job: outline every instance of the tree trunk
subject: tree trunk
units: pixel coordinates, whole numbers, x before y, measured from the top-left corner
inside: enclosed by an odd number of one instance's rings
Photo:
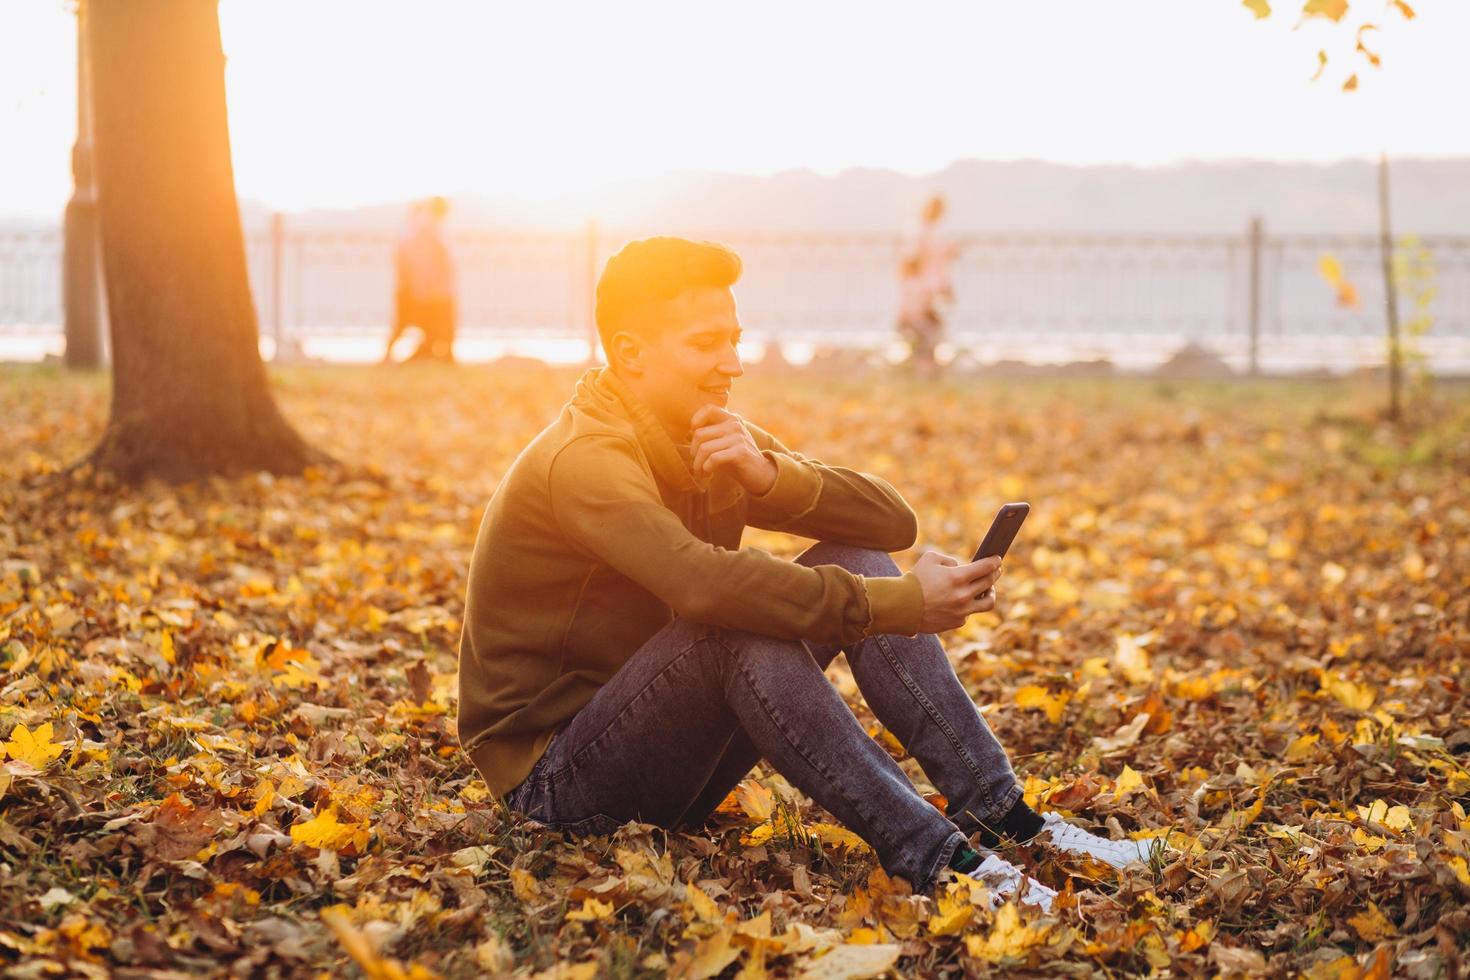
[[[218,11],[212,0],[85,0],[91,72],[96,186],[114,366],[111,418],[92,460],[128,481],[154,476],[175,480],[259,470],[291,474],[320,458],[282,417],[272,397],[259,349],[257,318],[250,290],[230,153]]]

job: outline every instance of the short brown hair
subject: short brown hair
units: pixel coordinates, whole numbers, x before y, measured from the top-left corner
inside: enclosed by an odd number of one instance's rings
[[[623,330],[639,331],[640,317],[650,306],[673,299],[686,289],[697,287],[729,287],[739,279],[743,266],[736,252],[716,243],[664,236],[631,241],[607,261],[596,287],[595,318],[604,351],[610,357],[610,341],[614,334]]]

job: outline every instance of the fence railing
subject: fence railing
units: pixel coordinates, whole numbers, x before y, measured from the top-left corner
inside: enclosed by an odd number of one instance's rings
[[[960,250],[952,270],[956,301],[947,323],[950,344],[983,360],[1157,357],[1189,342],[1213,349],[1241,366],[1382,360],[1385,307],[1380,247],[1374,236],[1261,234],[1258,229],[1237,235],[972,234],[953,237]],[[742,321],[750,338],[812,345],[879,347],[892,342],[897,304],[897,265],[905,243],[899,234],[734,231],[724,234],[702,229],[691,236],[722,241],[741,254],[746,269],[737,290]],[[591,338],[593,285],[604,260],[630,237],[590,226],[581,232],[454,231],[450,243],[457,267],[461,337],[525,336]],[[250,276],[263,335],[281,344],[307,337],[386,332],[391,314],[393,232],[300,230],[279,218],[245,236]],[[61,231],[0,231],[0,334],[59,334],[63,320]],[[1470,364],[1470,237],[1434,236],[1417,242],[1433,258],[1433,329],[1425,345]],[[1342,308],[1316,268],[1321,257],[1334,254],[1361,297],[1357,308]]]

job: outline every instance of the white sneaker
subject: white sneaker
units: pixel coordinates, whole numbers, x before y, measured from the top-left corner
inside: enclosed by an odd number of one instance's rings
[[[1068,823],[1053,811],[1043,815],[1044,828],[1037,838],[1038,843],[1048,844],[1057,850],[1070,855],[1085,856],[1119,869],[1135,864],[1147,864],[1153,844],[1152,840],[1111,840],[1091,833],[1077,826]]]
[[[979,866],[966,874],[986,885],[990,893],[992,907],[998,907],[1015,894],[1025,885],[1025,891],[1019,901],[1038,907],[1044,912],[1050,911],[1057,892],[1025,874],[1023,870],[992,853],[987,855]]]

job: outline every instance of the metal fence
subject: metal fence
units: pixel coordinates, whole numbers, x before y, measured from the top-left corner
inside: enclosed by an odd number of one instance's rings
[[[1110,358],[1120,363],[1156,361],[1189,342],[1212,349],[1239,367],[1342,367],[1382,361],[1385,309],[1380,243],[1372,236],[1261,234],[1258,227],[1239,235],[1088,235],[987,233],[954,236],[960,252],[952,270],[957,300],[947,323],[950,346],[985,361],[1013,358],[1034,361]],[[894,340],[900,234],[684,231],[723,242],[741,254],[746,270],[736,291],[747,335],[758,344],[776,338],[785,345],[883,347]],[[590,337],[593,284],[604,260],[631,236],[590,227],[580,232],[455,231],[450,238],[459,278],[460,338],[469,340],[511,336],[582,340]],[[278,217],[269,227],[246,234],[250,276],[263,334],[281,344],[310,338],[383,335],[391,318],[393,233],[298,230]],[[58,338],[62,320],[60,231],[0,232],[0,339],[21,334]],[[1431,258],[1434,294],[1432,331],[1421,344],[1437,368],[1470,369],[1470,237],[1436,236],[1417,242]],[[1361,298],[1357,308],[1342,308],[1316,268],[1323,254],[1335,255]]]

